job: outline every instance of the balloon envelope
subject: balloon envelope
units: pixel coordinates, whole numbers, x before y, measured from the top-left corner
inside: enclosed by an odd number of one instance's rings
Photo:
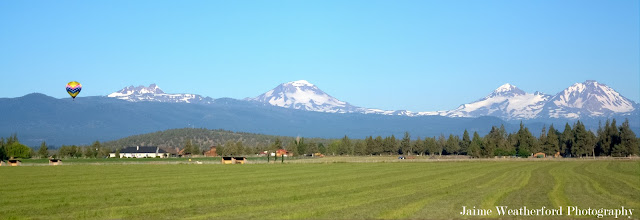
[[[69,82],[66,86],[66,90],[70,96],[74,99],[80,92],[82,88],[81,84],[75,81],[71,81],[73,82]]]

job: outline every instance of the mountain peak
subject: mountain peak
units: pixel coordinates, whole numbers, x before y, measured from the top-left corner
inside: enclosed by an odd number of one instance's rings
[[[493,91],[497,93],[507,92],[517,88],[517,87],[512,85],[508,83],[505,84],[499,87],[495,90]]]
[[[314,84],[307,82],[309,81],[303,80],[296,80],[298,81],[294,81],[286,83],[284,83],[288,85],[299,86],[307,86],[311,87],[315,85]]]
[[[126,87],[116,92],[109,94],[108,97],[115,98],[132,102],[145,101],[159,102],[186,103],[197,103],[208,104],[213,103],[214,99],[207,97],[203,97],[199,95],[189,94],[168,94],[161,90],[154,82],[147,87],[141,85],[137,87],[131,86]]]
[[[616,113],[627,113],[635,110],[635,103],[619,94],[617,91],[606,85],[593,80],[587,80],[583,83],[576,83],[557,94],[551,99],[546,108],[550,117],[557,118],[561,117],[566,118],[578,118],[581,116],[609,116]]]
[[[508,83],[507,83],[503,85],[494,90],[490,95],[485,98],[487,98],[499,96],[512,96],[523,95],[528,94],[515,86]]]
[[[245,100],[260,102],[265,104],[287,108],[321,112],[344,113],[353,112],[357,107],[353,106],[346,102],[337,99],[329,95],[314,85],[305,80],[299,80],[281,84],[273,89],[262,94],[254,98],[248,98]]]

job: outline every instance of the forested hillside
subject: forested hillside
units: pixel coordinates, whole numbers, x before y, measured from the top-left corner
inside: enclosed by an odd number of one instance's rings
[[[244,146],[262,148],[266,148],[274,143],[278,138],[282,143],[285,146],[294,142],[296,137],[277,136],[240,132],[235,132],[218,129],[214,130],[199,128],[183,128],[181,129],[172,129],[146,134],[132,136],[113,141],[105,142],[102,144],[110,149],[115,149],[127,146],[156,146],[167,149],[184,148],[187,142],[191,140],[192,144],[202,149],[207,149],[211,146],[216,146],[220,147],[229,142],[241,142]],[[312,138],[304,138],[309,142],[328,144],[331,139]]]

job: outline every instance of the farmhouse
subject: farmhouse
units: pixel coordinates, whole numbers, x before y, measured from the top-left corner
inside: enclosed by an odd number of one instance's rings
[[[155,146],[138,146],[134,147],[128,147],[120,150],[119,154],[120,158],[155,158],[157,157],[162,158],[166,158],[168,155],[166,151]],[[115,158],[116,156],[116,152],[112,152],[111,154],[110,152],[110,157]]]
[[[207,157],[215,157],[217,156],[216,147],[217,146],[211,146],[209,150],[204,152],[204,156]]]
[[[280,157],[280,156],[284,155],[289,156],[293,156],[293,153],[286,151],[288,150],[282,149],[278,149],[276,152],[276,156]]]

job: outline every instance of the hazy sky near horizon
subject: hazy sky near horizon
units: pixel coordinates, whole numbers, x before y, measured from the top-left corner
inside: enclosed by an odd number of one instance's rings
[[[510,83],[528,92],[539,91],[553,95],[575,83],[593,79],[608,85],[635,102],[640,102],[640,1],[539,0],[507,1],[484,0],[422,1],[329,0],[325,1],[158,1],[54,1],[35,0],[31,1],[0,1],[0,74],[2,78],[0,97],[17,97],[36,92],[59,98],[68,97],[64,89],[68,81],[82,82],[83,89],[79,96],[105,95],[130,85],[147,85],[155,83],[168,93],[193,93],[215,98],[226,97],[237,98],[254,97],[284,82],[305,79],[336,98],[358,106],[391,110],[405,109],[415,111],[449,110],[483,97],[504,83]]]

